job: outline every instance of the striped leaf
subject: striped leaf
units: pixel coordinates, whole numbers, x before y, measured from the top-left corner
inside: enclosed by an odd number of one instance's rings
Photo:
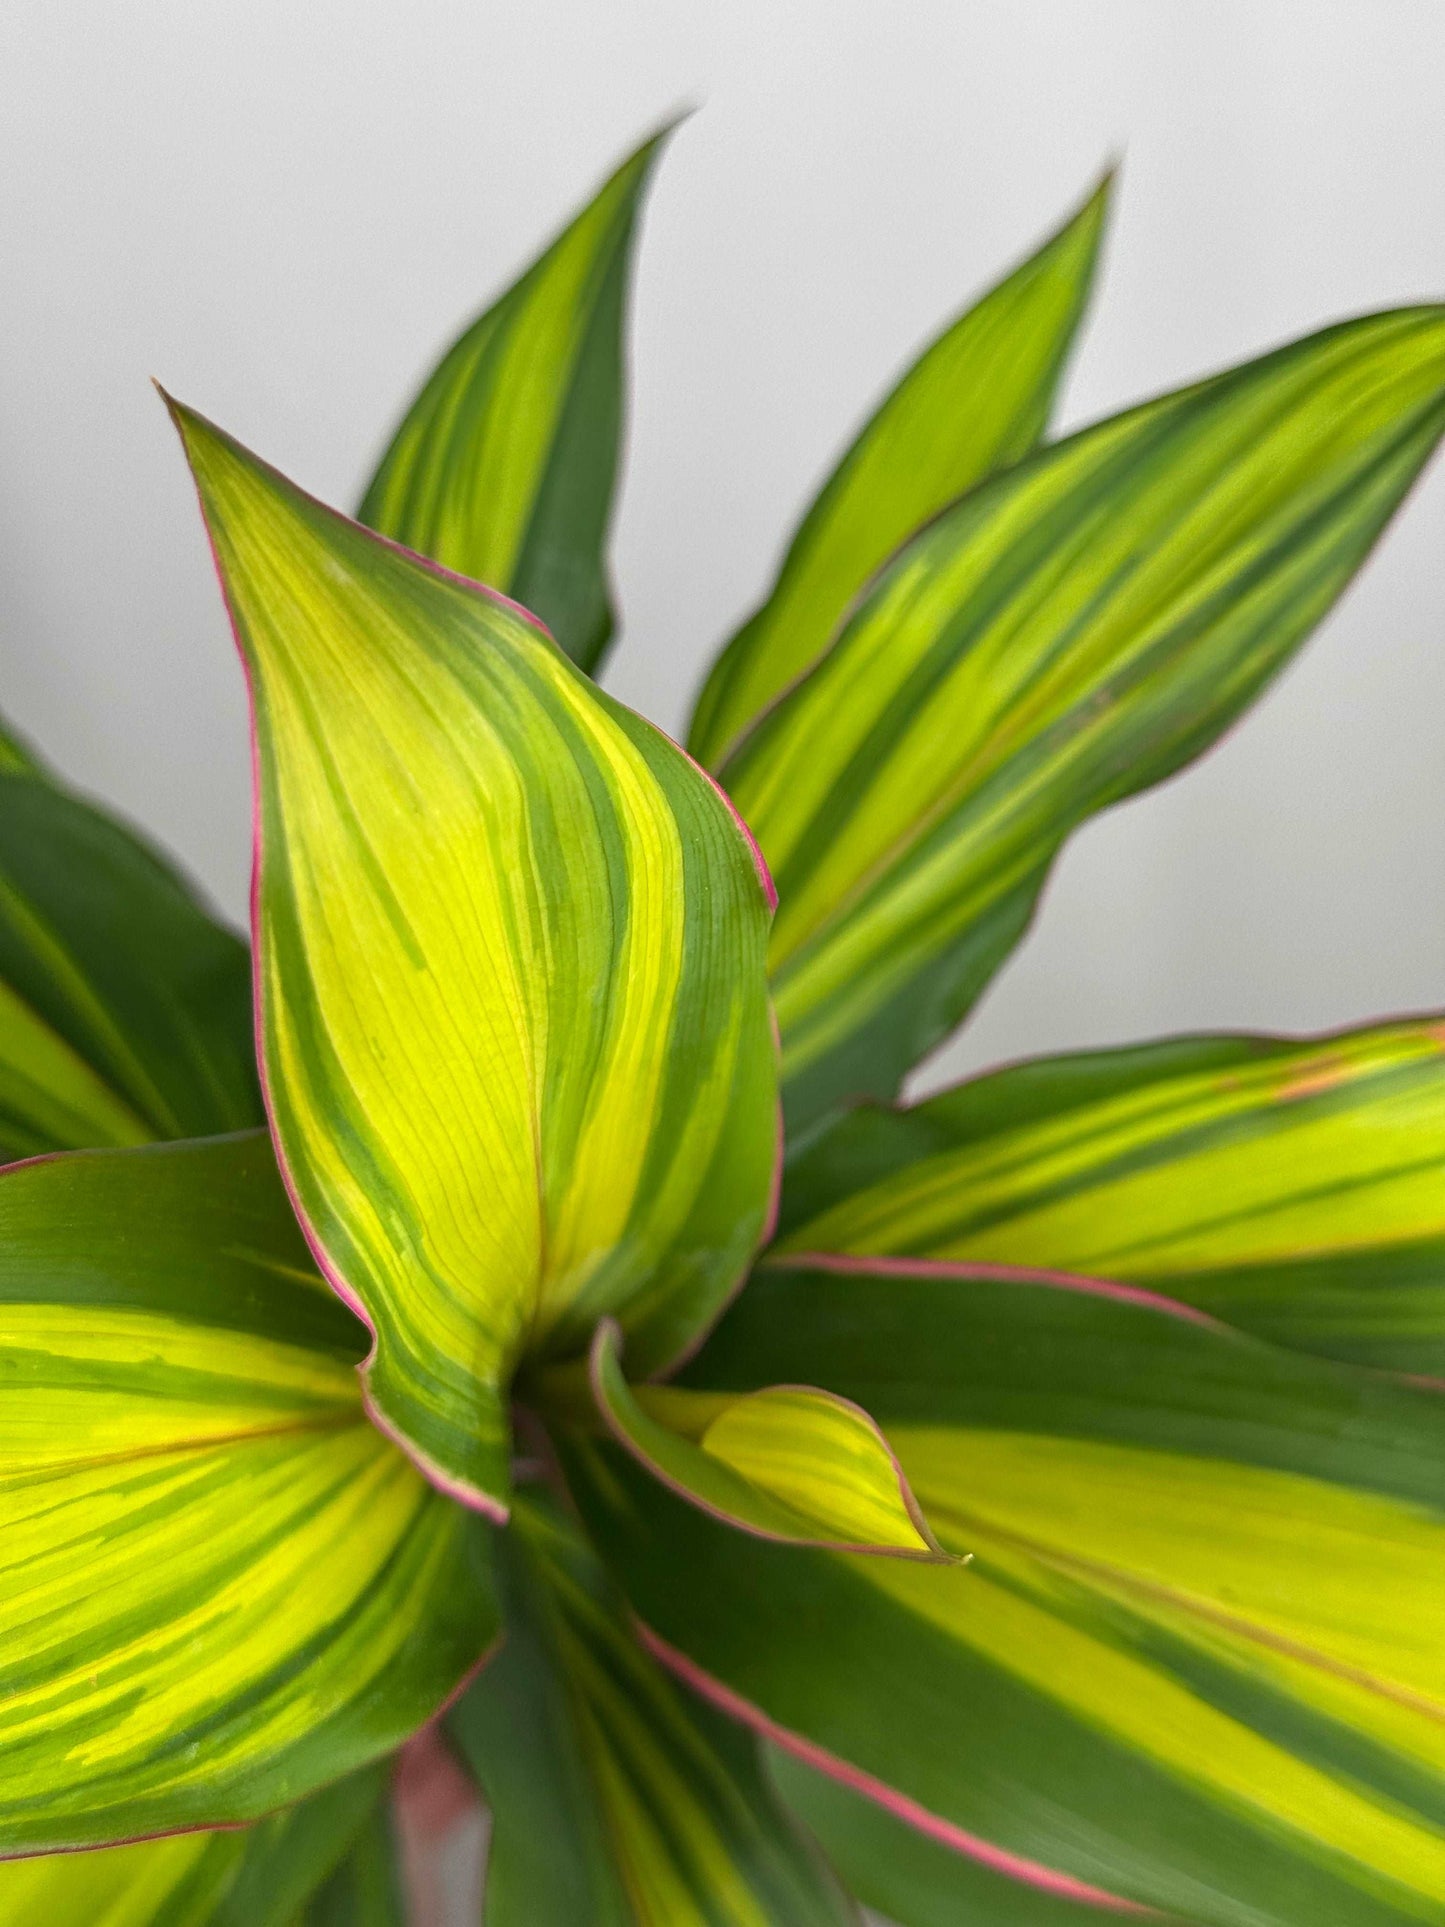
[[[768,598],[722,653],[701,692],[689,739],[690,750],[711,767],[720,766],[775,698],[822,654],[859,591],[899,545],[967,489],[1026,454],[1042,436],[1092,282],[1112,184],[1108,178],[1044,246],[946,329],[913,364],[860,433],[802,520]]]
[[[630,1387],[623,1373],[618,1327],[606,1320],[599,1327],[590,1358],[591,1391],[598,1411],[615,1439],[670,1488],[725,1522],[774,1540],[915,1558],[946,1559],[914,1498],[895,1456],[873,1420],[857,1405],[814,1387],[781,1384],[733,1397],[658,1385]]]
[[[663,136],[658,135],[637,150],[525,274],[458,339],[432,373],[403,421],[364,496],[359,515],[365,524],[446,566],[514,597],[547,624],[566,652],[586,670],[596,667],[614,627],[604,554],[617,471],[624,399],[624,324],[631,246],[638,208]]]
[[[1402,1927],[1445,1912],[1445,1638],[1441,1638],[1440,1575],[1445,1554],[1445,1399],[1371,1374],[1273,1349],[1128,1290],[961,1276],[939,1265],[838,1260],[833,1270],[760,1272],[685,1379],[703,1390],[736,1391],[806,1372],[876,1413],[943,1543],[975,1556],[967,1567],[939,1567],[771,1545],[708,1521],[605,1443],[568,1446],[571,1483],[655,1642],[680,1673],[804,1760],[874,1798],[941,1845],[1059,1899],[1158,1909],[1212,1927]]]
[[[837,1927],[856,1918],[767,1785],[752,1737],[685,1693],[632,1639],[621,1605],[586,1546],[558,1508],[537,1498],[520,1499],[498,1563],[507,1635],[504,1649],[450,1715],[451,1730],[487,1794],[494,1815],[485,1912],[486,1927],[799,1927]]]
[[[656,1371],[694,1342],[733,1289],[769,1217],[777,1146],[776,1056],[763,969],[769,904],[754,852],[721,793],[662,736],[598,691],[518,609],[413,559],[311,500],[195,416],[178,410],[252,686],[259,755],[260,876],[256,931],[263,1059],[276,1135],[299,1207],[333,1283],[373,1324],[378,1342],[366,1368],[372,1409],[427,1472],[468,1502],[504,1515],[508,1495],[506,1387],[521,1356],[582,1354],[600,1316],[618,1316],[640,1373]]]
[[[1436,1017],[1307,1041],[1206,1037],[1030,1062],[965,1084],[908,1111],[863,1109],[844,1119],[789,1171],[782,1250],[890,1254],[1084,1273],[1153,1287],[1282,1344],[1375,1366],[1445,1377],[1445,1024]]]
[[[0,1161],[65,1149],[124,1145],[246,1128],[262,1121],[252,1030],[248,956],[244,944],[210,918],[177,874],[131,832],[60,788],[32,763],[27,768],[0,753]]]
[[[14,1927],[43,1922],[46,1927],[295,1927],[311,1918],[305,1911],[350,1860],[362,1829],[384,1832],[378,1821],[386,1774],[371,1767],[248,1829],[187,1833],[135,1844],[0,1862],[0,1920]]]
[[[354,1368],[365,1336],[310,1266],[263,1133],[197,1143],[71,1154],[10,1168],[0,1185],[0,1641],[0,1852],[38,1852],[256,1818],[389,1751],[425,1720],[486,1649],[493,1634],[484,1528],[433,1490],[365,1418]]]
[[[906,1070],[960,1019],[1025,928],[1054,854],[1086,816],[1165,777],[1209,745],[1274,675],[1345,586],[1438,440],[1445,418],[1445,310],[1418,308],[1344,324],[1185,391],[1136,409],[1037,454],[967,496],[907,547],[870,589],[825,660],[775,708],[726,767],[723,780],[763,848],[781,895],[770,952],[791,1121],[800,1127],[861,1095],[891,1096]]]

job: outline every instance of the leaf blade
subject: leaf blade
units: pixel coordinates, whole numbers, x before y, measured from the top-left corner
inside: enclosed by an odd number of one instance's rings
[[[0,1180],[0,1356],[9,1389],[0,1414],[3,1453],[0,1611],[0,1851],[41,1852],[256,1818],[389,1751],[427,1718],[486,1649],[493,1633],[484,1548],[468,1515],[448,1505],[364,1419],[354,1372],[362,1334],[310,1267],[263,1133],[133,1151],[75,1153],[10,1169]]]
[[[1041,437],[1092,283],[1111,187],[1107,176],[1074,216],[1037,251],[943,332],[903,376],[859,434],[805,516],[789,547],[770,596],[728,645],[703,686],[690,732],[689,748],[704,764],[719,769],[774,700],[824,652],[856,594],[902,543],[966,489],[1025,454]]]
[[[1077,434],[984,484],[909,545],[875,583],[824,660],[774,709],[722,774],[775,874],[781,901],[770,950],[791,1121],[798,1129],[861,1096],[892,1096],[905,1071],[963,1015],[1024,930],[1055,851],[1086,816],[1162,779],[1208,746],[1281,667],[1350,579],[1439,439],[1445,420],[1445,314],[1423,307],[1346,323]]]
[[[635,150],[541,256],[448,350],[410,408],[365,492],[357,517],[364,523],[449,568],[510,595],[534,612],[581,668],[595,669],[613,629],[604,552],[617,471],[623,400],[623,328],[631,243],[640,202],[667,131],[663,130]]]

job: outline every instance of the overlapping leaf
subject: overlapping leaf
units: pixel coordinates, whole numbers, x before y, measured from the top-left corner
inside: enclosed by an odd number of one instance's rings
[[[1282,665],[1347,582],[1438,440],[1445,418],[1445,311],[1419,308],[1347,323],[1072,437],[982,485],[907,546],[870,589],[823,661],[776,707],[725,767],[722,777],[771,864],[782,901],[770,949],[791,1120],[799,1129],[851,1097],[892,1094],[906,1070],[961,1017],[1024,929],[1056,849],[1085,816],[1168,775],[1214,740]]]
[[[637,210],[662,138],[658,136],[637,150],[518,282],[466,330],[441,361],[407,414],[366,493],[358,515],[365,523],[448,567],[513,596],[545,622],[569,655],[587,670],[596,666],[613,628],[604,550],[618,464],[624,385],[623,330],[630,251]]]
[[[974,1561],[953,1569],[772,1546],[707,1521],[608,1446],[576,1444],[568,1455],[574,1485],[634,1604],[684,1673],[809,1761],[879,1799],[940,1843],[1056,1897],[1151,1906],[1217,1927],[1404,1927],[1445,1909],[1445,1643],[1440,1636],[1445,1400],[1371,1374],[1274,1350],[1185,1311],[1160,1311],[1108,1291],[950,1275],[945,1268],[899,1261],[888,1271],[761,1272],[686,1377],[701,1388],[734,1391],[806,1372],[877,1415],[942,1540]]]
[[[507,1644],[451,1715],[450,1727],[488,1794],[494,1817],[485,1913],[486,1927],[773,1927],[838,1927],[855,1917],[817,1857],[782,1810],[766,1782],[752,1737],[688,1695],[634,1642],[622,1607],[586,1546],[558,1510],[534,1497],[520,1500],[500,1557]]]
[[[175,872],[131,832],[60,788],[23,752],[0,743],[0,1160],[64,1149],[120,1145],[244,1128],[262,1121],[252,1033],[248,956],[244,944],[210,919]]]
[[[862,1109],[842,1121],[790,1170],[781,1250],[903,1255],[1061,1270],[1151,1286],[1282,1344],[1404,1372],[1445,1376],[1445,1025],[1435,1017],[1309,1041],[1208,1037],[1030,1062],[968,1083],[907,1111]]]
[[[379,1808],[386,1781],[384,1769],[368,1768],[249,1828],[175,1835],[156,1841],[0,1862],[0,1919],[10,1927],[43,1922],[45,1927],[298,1927],[314,1918],[306,1911],[345,1868],[364,1829],[386,1836]],[[362,1917],[353,1914],[347,1927],[365,1927]]]
[[[768,1538],[913,1558],[946,1559],[881,1432],[863,1409],[820,1388],[796,1385],[769,1386],[743,1395],[713,1394],[667,1386],[630,1386],[624,1376],[617,1327],[606,1321],[598,1329],[591,1356],[591,1387],[596,1406],[616,1439],[663,1482],[715,1516]]]
[[[377,1329],[368,1380],[373,1409],[432,1474],[469,1501],[500,1512],[508,1494],[505,1386],[521,1355],[583,1351],[600,1316],[616,1315],[644,1375],[693,1343],[734,1287],[769,1215],[777,1133],[776,1067],[763,964],[769,904],[752,849],[721,793],[663,737],[596,690],[520,611],[435,571],[318,505],[194,416],[178,411],[252,683],[260,758],[259,966],[264,1061],[279,1148],[330,1277]]]
[[[493,1634],[483,1527],[439,1495],[365,1418],[354,1368],[364,1335],[311,1268],[262,1133],[208,1142],[73,1154],[12,1168],[0,1182],[0,1750],[0,1852],[33,1852],[255,1818],[390,1750],[424,1721],[485,1651]]]
[[[969,487],[1028,452],[1043,432],[1091,284],[1109,196],[1107,180],[1058,233],[931,344],[869,420],[809,510],[794,537],[769,598],[722,653],[701,694],[688,741],[693,753],[710,766],[720,766],[771,702],[821,655],[858,592],[900,544]]]

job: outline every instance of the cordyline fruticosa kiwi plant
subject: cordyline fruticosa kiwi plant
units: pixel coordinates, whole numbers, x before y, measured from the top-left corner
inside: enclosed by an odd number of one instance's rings
[[[492,1810],[487,1927],[825,1927],[872,1907],[904,1927],[1076,1927],[1112,1915],[1222,1927],[1383,1927],[1445,1920],[1445,1024],[1433,1016],[1309,1040],[1213,1035],[1022,1063],[901,1108],[902,1080],[965,1016],[1024,931],[1070,830],[1205,750],[1275,676],[1349,581],[1445,429],[1445,308],[1419,307],[1353,320],[1053,443],[1044,429],[1092,277],[1108,188],[932,345],[868,422],[800,525],[770,595],[717,659],[682,751],[589,681],[612,629],[603,552],[617,466],[628,257],[651,141],[443,359],[398,430],[353,520],[321,505],[195,413],[173,404],[252,694],[257,798],[252,958],[166,866],[14,745],[0,783],[0,1276],[0,1848],[0,1920],[47,1926],[398,1920],[387,1793],[395,1754],[435,1718]]]

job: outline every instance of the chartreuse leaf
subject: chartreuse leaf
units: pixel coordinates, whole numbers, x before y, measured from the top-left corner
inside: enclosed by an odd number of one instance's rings
[[[1027,453],[1042,436],[1092,282],[1112,184],[1108,178],[1045,245],[947,328],[910,368],[860,433],[808,511],[791,544],[769,597],[722,653],[701,692],[689,738],[689,749],[709,766],[718,767],[772,702],[821,655],[860,589],[901,543],[966,490]]]
[[[487,1927],[839,1927],[856,1918],[812,1848],[782,1810],[762,1771],[752,1736],[682,1690],[635,1642],[620,1601],[587,1547],[560,1509],[534,1496],[521,1496],[498,1558],[507,1639],[502,1651],[450,1715],[451,1731],[484,1788],[494,1815],[484,1914]]]
[[[258,1124],[262,1117],[255,1067],[247,948],[211,920],[177,874],[131,832],[73,796],[37,769],[0,752],[0,1160],[63,1149],[114,1146],[227,1131]]]
[[[773,869],[781,900],[770,953],[791,1122],[800,1128],[852,1097],[892,1094],[908,1068],[961,1018],[1025,927],[1055,852],[1086,816],[1167,776],[1215,740],[1283,664],[1344,587],[1437,442],[1445,421],[1445,309],[1408,310],[1347,323],[1046,448],[972,493],[908,545],[871,588],[822,663],[777,705],[725,768],[723,779]]]
[[[434,1712],[493,1638],[484,1527],[435,1491],[365,1417],[354,1368],[364,1335],[311,1268],[263,1133],[197,1143],[72,1154],[14,1167],[0,1178],[0,1636],[0,1852],[34,1852],[256,1818],[389,1751]]]
[[[624,392],[623,332],[631,245],[639,204],[663,137],[644,142],[525,274],[460,337],[423,386],[368,487],[359,512],[361,521],[450,568],[513,596],[546,623],[568,654],[587,670],[596,666],[614,627],[603,552],[617,473]]]
[[[752,849],[722,794],[661,735],[595,689],[520,610],[435,571],[318,505],[192,414],[177,409],[254,691],[262,826],[257,943],[263,1054],[280,1154],[331,1278],[377,1329],[367,1384],[375,1413],[431,1475],[469,1502],[501,1512],[508,1495],[506,1388],[520,1356],[583,1351],[600,1316],[619,1318],[640,1372],[656,1371],[697,1339],[738,1280],[769,1214],[777,1135],[776,1064],[763,964],[769,904]]]
[[[622,1370],[620,1335],[614,1322],[601,1323],[591,1353],[590,1378],[596,1406],[616,1440],[668,1486],[728,1523],[771,1539],[916,1558],[946,1559],[922,1514],[887,1442],[865,1410],[834,1394],[801,1384],[772,1386],[740,1396],[711,1394],[668,1386],[629,1385]]]
[[[974,1561],[950,1568],[778,1546],[725,1529],[670,1494],[613,1446],[579,1438],[565,1447],[572,1486],[635,1607],[680,1671],[808,1761],[876,1798],[941,1844],[1063,1899],[1114,1897],[1222,1927],[1401,1927],[1445,1912],[1445,1640],[1441,1640],[1440,1575],[1445,1554],[1445,1399],[1367,1372],[1276,1350],[1184,1311],[1163,1311],[1108,1291],[956,1275],[920,1260],[869,1270],[760,1271],[685,1378],[700,1389],[735,1392],[803,1373],[866,1406],[884,1428],[941,1541]]]
[[[184,1834],[129,1845],[0,1862],[0,1920],[13,1927],[32,1921],[54,1927],[291,1927],[314,1917],[305,1911],[352,1859],[363,1830],[385,1833],[379,1812],[386,1776],[382,1769],[368,1768],[249,1828]]]
[[[1445,1027],[1434,1017],[1307,1041],[1210,1037],[1035,1061],[966,1083],[909,1111],[861,1110],[844,1119],[790,1170],[781,1250],[893,1254],[1079,1272],[1154,1287],[1270,1339],[1327,1355],[1419,1374],[1445,1374]]]

